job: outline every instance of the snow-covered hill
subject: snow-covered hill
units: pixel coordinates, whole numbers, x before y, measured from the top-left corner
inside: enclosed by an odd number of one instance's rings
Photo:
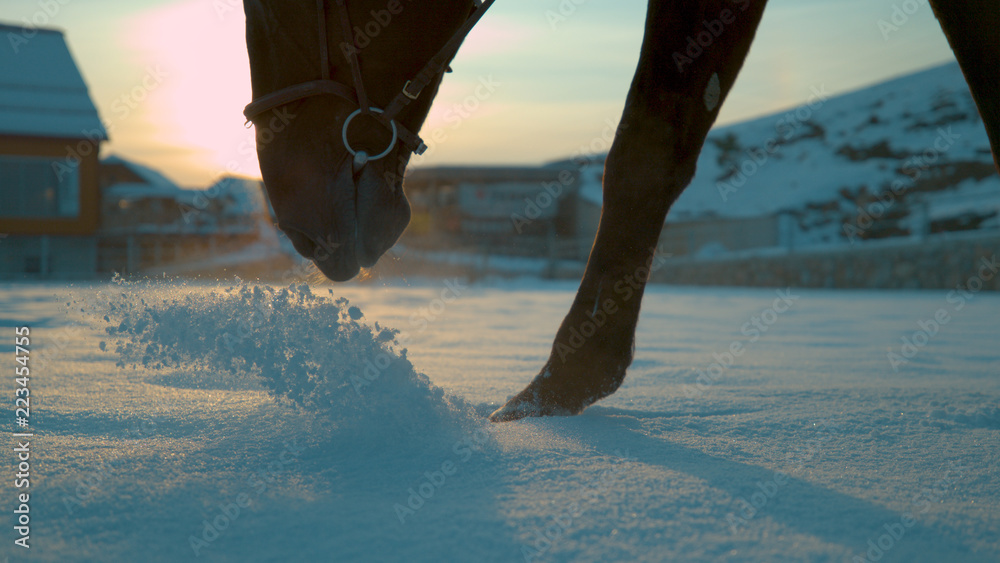
[[[699,161],[695,179],[671,210],[672,221],[708,215],[743,217],[791,211],[802,229],[815,242],[910,234],[921,227],[931,231],[1000,226],[1000,178],[996,173],[983,124],[957,63],[950,63],[832,98],[823,83],[812,87],[802,107],[711,131]]]
[[[796,243],[851,242],[864,239],[942,231],[1000,227],[1000,177],[996,172],[984,127],[957,63],[949,63],[832,98],[826,90],[834,85],[818,84],[803,94],[802,106],[752,120],[711,130],[699,159],[695,179],[673,206],[667,222],[720,217],[748,217],[788,213],[797,225]],[[594,158],[584,170],[581,194],[599,202],[602,158]]]

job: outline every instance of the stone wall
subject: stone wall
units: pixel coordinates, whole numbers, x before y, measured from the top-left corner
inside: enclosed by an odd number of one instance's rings
[[[913,289],[953,289],[958,286],[1000,291],[1000,232],[993,231],[988,233],[944,233],[921,240],[877,241],[845,248],[786,250],[735,255],[727,258],[693,260],[680,258],[670,259],[652,275],[652,281],[683,285],[714,285],[782,287]]]

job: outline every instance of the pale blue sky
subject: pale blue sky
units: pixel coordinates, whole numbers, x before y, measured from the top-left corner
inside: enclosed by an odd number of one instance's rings
[[[33,0],[1,0],[0,21],[16,23],[27,19],[62,28],[104,120],[112,127],[112,141],[104,150],[154,166],[184,185],[206,185],[228,170],[249,175],[258,174],[249,131],[243,128],[242,108],[249,98],[249,81],[243,34],[242,5],[238,0],[73,0],[50,16]],[[637,58],[646,3],[638,0],[498,0],[459,53],[422,134],[426,139],[434,129],[442,129],[443,137],[418,164],[537,163],[568,156],[588,146],[601,148],[601,137],[618,118]],[[906,22],[886,37],[877,22],[892,18],[894,0],[772,0],[740,78],[720,114],[720,125],[803,104],[814,85],[836,94],[954,59],[928,5],[920,0]],[[454,109],[476,91],[481,81],[492,81],[494,90],[482,99],[468,102],[476,110]],[[562,5],[565,19],[552,18]]]

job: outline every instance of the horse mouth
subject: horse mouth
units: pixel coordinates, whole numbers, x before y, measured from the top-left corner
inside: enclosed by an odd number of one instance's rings
[[[357,275],[361,268],[371,268],[387,250],[393,246],[409,222],[410,208],[400,185],[384,180],[382,167],[369,164],[356,175],[352,172],[349,160],[327,184],[327,194],[340,196],[331,199],[340,203],[330,206],[325,214],[326,220],[315,228],[305,228],[305,224],[314,223],[318,216],[301,224],[295,222],[279,225],[299,254],[308,259],[327,277],[334,281],[348,281]]]
[[[331,236],[321,237],[309,234],[305,231],[292,227],[281,226],[281,229],[300,255],[310,260],[325,276],[334,281],[348,281],[358,274],[361,267],[352,248],[342,242],[336,240]]]

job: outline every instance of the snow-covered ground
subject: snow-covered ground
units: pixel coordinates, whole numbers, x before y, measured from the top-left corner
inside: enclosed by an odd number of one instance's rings
[[[621,391],[578,416],[489,425],[484,415],[530,380],[547,355],[552,336],[573,297],[574,283],[515,281],[473,286],[454,280],[404,287],[336,286],[277,288],[163,282],[159,285],[0,285],[2,395],[9,406],[0,487],[1,560],[32,561],[1000,561],[1000,390],[997,327],[1000,296],[985,293],[828,291],[655,287],[648,291],[637,337],[636,359]],[[31,327],[30,489],[15,489],[14,393],[14,326]],[[30,491],[30,551],[14,545],[15,498]]]

